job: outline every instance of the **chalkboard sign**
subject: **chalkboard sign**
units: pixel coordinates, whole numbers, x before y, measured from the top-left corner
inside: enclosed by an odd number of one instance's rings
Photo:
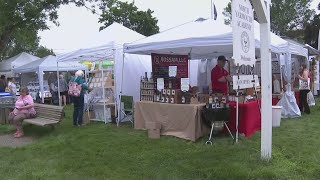
[[[280,74],[280,66],[279,61],[272,61],[272,74]]]
[[[158,78],[164,78],[165,83],[167,86],[169,81],[170,81],[173,89],[180,89],[181,84],[180,79],[183,78],[188,78],[188,55],[174,55],[154,54],[154,53],[150,56],[152,56],[152,66],[153,78],[155,82]],[[176,66],[177,68],[177,72],[176,77],[169,77],[169,66]],[[167,88],[169,87],[164,87]]]

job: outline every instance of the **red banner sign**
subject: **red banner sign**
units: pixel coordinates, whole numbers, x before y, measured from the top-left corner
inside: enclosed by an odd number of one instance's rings
[[[152,65],[153,77],[155,81],[159,78],[164,78],[165,80],[165,84],[167,84],[167,81],[171,80],[173,87],[171,88],[180,89],[180,79],[183,78],[188,78],[188,55],[174,55],[156,54],[152,54]],[[169,78],[169,66],[176,66],[177,68],[176,78]]]

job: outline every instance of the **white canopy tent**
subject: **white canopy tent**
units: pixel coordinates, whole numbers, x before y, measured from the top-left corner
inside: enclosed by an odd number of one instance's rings
[[[4,59],[1,63],[0,61],[0,74],[6,74],[7,76],[11,76],[13,75],[12,70],[16,68],[20,67],[26,64],[34,61],[39,59],[39,58],[30,54],[23,52],[15,56],[5,60]]]
[[[44,72],[48,72],[49,71],[53,72],[57,71],[57,62],[58,60],[56,56],[54,56],[50,55],[45,57],[38,60],[32,62],[21,67],[13,69],[14,73],[25,73],[36,72],[38,75],[39,82],[40,86],[40,90],[42,99],[42,102],[44,102],[44,98],[43,94],[44,88],[43,83],[44,79],[43,76]],[[70,71],[83,70],[87,70],[87,66],[81,64],[77,62],[61,62],[63,63],[59,63],[59,70],[62,71]]]
[[[115,64],[114,70],[115,70],[115,96],[117,107],[120,111],[120,99],[121,95],[133,96],[134,101],[139,100],[140,96],[140,77],[146,72],[151,73],[151,59],[149,56],[139,55],[123,55],[123,44],[126,42],[131,42],[140,39],[146,37],[121,25],[116,22],[101,32],[97,38],[93,38],[93,42],[97,42],[96,44],[103,42],[104,45],[83,49],[78,50],[70,53],[63,54],[57,57],[59,62],[78,61],[84,60],[89,61],[114,60]],[[118,115],[120,113],[118,110]]]
[[[124,52],[131,54],[141,54],[150,55],[151,53],[168,54],[188,54],[191,59],[213,59],[220,55],[224,55],[228,57],[232,57],[232,49],[233,45],[232,38],[232,28],[209,18],[208,20],[200,18],[198,20],[186,23],[168,30],[129,44],[124,44]],[[289,42],[272,33],[271,34],[271,51],[278,54],[286,54],[285,59],[285,76],[291,78],[291,53],[300,56],[307,57],[308,54],[305,48]],[[293,93],[290,88],[287,92],[289,105],[284,105],[284,114],[289,114],[286,112],[294,112],[290,113],[290,117],[300,116],[300,112],[294,97]],[[259,24],[255,22],[255,35],[256,49],[260,48],[260,29]],[[199,64],[200,70],[203,64],[204,63]],[[203,72],[208,72],[208,70],[203,70]],[[259,54],[258,50],[256,54]]]
[[[151,53],[168,54],[177,54],[181,55],[189,54],[191,59],[201,59],[214,58],[222,54],[231,57],[232,55],[232,28],[222,23],[220,23],[211,19],[207,19],[199,18],[198,20],[189,22],[154,35],[129,44],[124,45],[124,53],[150,55]],[[260,46],[260,31],[256,29],[259,27],[255,25],[255,34],[256,48],[258,49]],[[279,52],[278,48],[272,43],[271,48],[273,52]],[[272,34],[272,38],[277,35]],[[271,43],[275,42],[272,39]]]

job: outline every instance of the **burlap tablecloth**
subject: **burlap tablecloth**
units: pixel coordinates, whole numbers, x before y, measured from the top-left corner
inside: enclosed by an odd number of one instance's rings
[[[148,102],[136,102],[135,105],[134,119],[135,121],[135,129],[145,129],[145,122],[159,122],[161,125],[161,135],[168,135],[177,137],[188,140],[195,141],[208,133],[208,128],[202,123],[201,116],[201,110],[206,104],[171,104]]]

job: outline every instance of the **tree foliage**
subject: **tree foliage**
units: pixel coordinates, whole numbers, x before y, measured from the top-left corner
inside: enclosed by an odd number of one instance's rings
[[[70,3],[74,3],[78,6],[85,6],[87,2],[98,1],[96,0],[0,0],[0,59],[6,58],[9,56],[15,55],[17,52],[26,51],[28,52],[36,50],[38,48],[39,38],[37,34],[39,30],[44,30],[48,29],[48,20],[59,26],[58,20],[57,22],[58,16],[57,11],[60,6],[66,4]]]
[[[41,47],[38,47],[34,54],[36,56],[40,58],[47,57],[45,56],[51,55],[55,55],[55,54],[52,49],[49,49],[43,46],[39,46]]]
[[[145,11],[138,10],[133,1],[132,3],[123,2],[116,0],[103,0],[103,1],[100,5],[100,10],[102,10],[102,14],[100,18],[99,17],[99,22],[103,23],[104,25],[99,29],[101,30],[107,27],[112,24],[112,23],[117,22],[125,26],[126,27],[138,32],[139,33],[148,36],[155,34],[159,32],[158,21],[154,16],[153,18],[153,11],[149,9]]]
[[[320,27],[320,14],[319,14],[315,16],[314,17],[311,21],[306,27],[304,33],[304,39],[305,43],[309,44],[310,45],[316,49],[318,49],[318,38]]]
[[[307,25],[313,17],[315,15],[315,11],[310,9],[310,5],[312,0],[272,0],[272,4],[270,12],[271,16],[271,31],[281,36],[285,36],[296,39],[298,34],[298,40],[303,39],[303,30]],[[225,15],[225,23],[227,24],[231,22],[231,1],[224,10],[223,14]]]

